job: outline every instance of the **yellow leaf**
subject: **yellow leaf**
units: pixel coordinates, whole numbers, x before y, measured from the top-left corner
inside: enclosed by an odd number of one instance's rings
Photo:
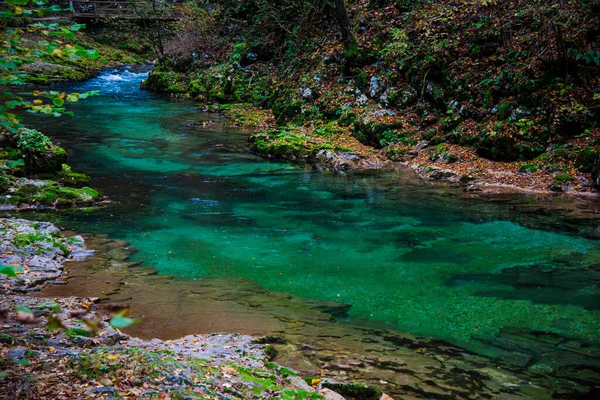
[[[54,49],[53,51],[53,55],[57,55],[58,56],[62,55],[62,50],[57,48],[58,49]]]
[[[23,9],[20,7],[15,7],[15,15],[22,15],[23,13]]]
[[[42,100],[36,99],[37,100],[33,100],[33,104],[38,105],[42,104]]]

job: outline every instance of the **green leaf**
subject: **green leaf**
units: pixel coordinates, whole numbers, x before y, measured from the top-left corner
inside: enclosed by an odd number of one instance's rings
[[[52,99],[53,104],[58,107],[60,107],[64,105],[64,100],[60,98],[57,97],[57,98]]]
[[[113,316],[113,317],[110,322],[110,325],[116,328],[125,328],[135,323],[139,323],[139,320],[126,317],[125,317],[123,312],[122,312]]]
[[[21,105],[21,102],[16,100],[11,100],[7,102],[6,101],[5,105],[7,108],[12,109],[16,108],[17,106]]]
[[[19,159],[17,160],[7,160],[5,164],[7,167],[11,168],[23,166],[25,165],[25,163],[23,159]]]
[[[14,364],[19,365],[23,365],[25,366],[30,365],[29,361],[25,359],[21,359],[19,360],[15,360],[11,362]]]
[[[5,265],[0,265],[0,274],[3,274],[12,277],[17,277],[17,275],[15,271],[12,267]]]
[[[31,1],[29,0],[7,0],[7,4],[12,5],[26,5]]]
[[[22,306],[15,306],[16,310],[27,314],[32,314],[33,316],[34,312],[32,310],[26,307]]]
[[[69,27],[70,30],[74,32],[79,30],[85,28],[86,25],[84,24],[74,24]]]
[[[99,56],[99,52],[96,50],[86,50],[86,55],[91,58],[93,59],[97,59]]]

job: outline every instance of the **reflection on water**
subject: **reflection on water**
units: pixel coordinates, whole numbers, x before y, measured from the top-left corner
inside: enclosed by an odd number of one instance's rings
[[[186,278],[217,277],[243,277],[274,291],[292,293],[303,298],[338,301],[351,306],[344,321],[364,325],[375,325],[448,340],[476,349],[504,330],[514,327],[547,332],[593,342],[599,342],[600,246],[590,225],[582,235],[574,234],[580,227],[567,224],[563,218],[525,213],[527,198],[508,198],[501,204],[460,198],[454,191],[432,187],[414,179],[410,173],[346,174],[321,173],[291,164],[264,160],[247,153],[246,133],[220,125],[217,116],[201,113],[193,103],[165,99],[137,90],[145,72],[123,69],[109,71],[87,82],[69,86],[70,91],[102,90],[102,94],[75,105],[76,119],[31,119],[72,153],[71,166],[92,175],[96,185],[117,204],[96,211],[63,213],[61,223],[75,230],[99,233],[126,240],[140,250],[135,256],[163,273]],[[213,119],[218,123],[202,128],[191,123]]]

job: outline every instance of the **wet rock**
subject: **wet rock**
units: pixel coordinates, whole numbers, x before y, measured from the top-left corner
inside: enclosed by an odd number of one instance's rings
[[[90,347],[94,346],[94,342],[92,338],[87,337],[83,336],[74,336],[76,337],[72,338],[72,342],[81,347]]]
[[[30,259],[28,263],[29,267],[37,268],[41,268],[45,266],[54,265],[55,263],[50,259],[45,257],[41,257],[37,255]]]
[[[322,396],[327,400],[345,400],[345,398],[339,394],[330,389],[326,388],[324,388],[319,391],[319,394]]]
[[[308,384],[305,380],[300,377],[296,375],[294,375],[289,378],[290,382],[290,384],[297,388],[297,389],[302,390],[309,392],[313,392],[316,390]]]
[[[536,364],[531,366],[527,369],[531,372],[532,372],[540,374],[548,374],[552,373],[555,369],[551,366],[546,364]]]
[[[433,180],[449,180],[457,178],[457,175],[453,172],[449,170],[446,170],[435,167],[429,167],[425,170],[429,178]]]
[[[322,384],[323,389],[324,388],[330,389],[338,395],[345,396],[341,398],[353,398],[369,400],[373,399],[374,400],[379,399],[382,393],[382,392],[378,390],[371,387],[359,384],[351,383],[340,383],[327,381]]]
[[[71,252],[71,254],[72,258],[78,261],[81,261],[88,257],[95,255],[95,251],[91,250],[75,250]]]

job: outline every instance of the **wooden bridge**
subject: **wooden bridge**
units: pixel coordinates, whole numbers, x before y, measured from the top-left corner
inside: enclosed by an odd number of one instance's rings
[[[175,20],[177,16],[173,8],[164,2],[157,3],[153,5],[152,1],[147,1],[143,2],[137,1],[121,1],[99,0],[71,0],[70,4],[72,11],[72,16],[76,18],[89,19],[103,19],[107,18],[118,19]]]

